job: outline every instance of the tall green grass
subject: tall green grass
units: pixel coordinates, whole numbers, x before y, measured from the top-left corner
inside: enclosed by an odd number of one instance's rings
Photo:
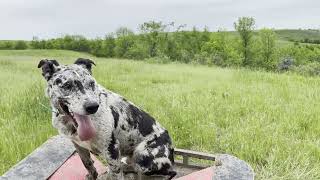
[[[277,74],[244,70],[228,69],[180,64],[149,64],[137,61],[131,61],[111,59],[94,58],[97,64],[93,73],[99,83],[111,90],[121,94],[150,113],[164,126],[168,129],[174,141],[176,147],[208,152],[213,153],[229,153],[247,161],[255,170],[257,179],[320,179],[320,122],[319,118],[320,110],[320,78],[308,78],[295,75]],[[48,105],[48,101],[44,96],[45,81],[42,79],[40,71],[36,67],[40,57],[50,57],[58,59],[60,63],[71,63],[78,57],[89,57],[89,55],[66,51],[26,50],[28,51],[0,51],[0,138],[0,175],[24,157],[56,132],[50,125],[51,113],[39,104]]]

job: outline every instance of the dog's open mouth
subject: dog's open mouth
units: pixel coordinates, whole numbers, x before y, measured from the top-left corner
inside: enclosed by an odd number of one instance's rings
[[[59,105],[66,115],[70,116],[76,129],[77,129],[77,132],[81,141],[86,141],[91,139],[92,138],[96,135],[96,131],[95,128],[92,123],[90,116],[86,115],[81,115],[70,111],[68,107],[65,102],[60,102]]]

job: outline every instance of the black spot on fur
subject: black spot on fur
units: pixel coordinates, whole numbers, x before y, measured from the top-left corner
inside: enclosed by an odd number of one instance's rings
[[[110,106],[111,111],[114,118],[114,128],[117,128],[119,119],[119,114],[113,106]]]
[[[112,133],[111,137],[111,141],[109,145],[108,150],[109,153],[111,158],[114,159],[118,159],[119,155],[119,152],[117,148],[116,147],[116,140],[113,133]]]
[[[174,162],[174,150],[175,149],[171,148],[169,150],[169,159],[173,165]]]
[[[132,119],[129,119],[128,123],[135,128],[138,126],[139,132],[144,136],[146,136],[150,134],[153,130],[152,126],[155,124],[155,120],[150,115],[134,106],[130,104],[128,107],[129,112],[130,112]]]
[[[84,87],[80,81],[76,80],[74,82],[80,91],[81,93],[85,94],[85,92]]]
[[[167,130],[166,129],[163,133],[162,132],[158,138],[156,135],[155,135],[153,139],[147,142],[147,145],[151,148],[156,148],[158,147],[166,144],[171,145],[172,142]]]
[[[55,85],[61,84],[62,82],[63,81],[59,78],[57,78],[54,82]]]
[[[74,134],[78,131],[77,130],[76,128],[72,126],[71,131],[72,134]]]
[[[131,119],[129,119],[128,122],[129,125],[134,128],[137,128],[137,124],[138,124],[135,120]]]
[[[146,119],[143,119],[145,120],[139,122],[139,130],[142,135],[145,136],[149,135],[152,131],[153,133],[153,127],[152,127],[155,123],[155,121],[154,120],[149,118],[150,116]]]
[[[165,157],[165,147],[164,146],[160,146],[159,149],[158,153],[155,155],[156,158]]]
[[[137,164],[142,167],[147,168],[153,167],[152,166],[154,158],[155,157],[151,154],[147,155],[141,156],[137,159]]]
[[[124,125],[121,125],[121,129],[124,130],[126,130]]]
[[[154,175],[167,175],[171,176],[168,178],[171,179],[177,174],[175,171],[170,171],[171,165],[167,163],[166,163],[160,168],[162,169],[157,170],[153,170],[145,173],[145,175],[149,176]]]

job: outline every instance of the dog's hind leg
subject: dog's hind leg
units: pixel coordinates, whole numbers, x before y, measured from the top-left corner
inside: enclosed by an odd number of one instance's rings
[[[139,171],[145,176],[149,176],[149,179],[172,179],[176,174],[176,173],[173,169],[173,165],[174,161],[173,159],[172,148],[165,144],[159,145],[161,143],[156,143],[157,140],[153,140],[149,141],[144,141],[139,144],[136,148],[134,152],[134,156],[133,156],[135,164],[135,168]],[[147,179],[146,177],[143,179]]]
[[[76,150],[80,157],[83,163],[89,174],[86,176],[86,180],[96,180],[98,176],[98,174],[95,167],[94,166],[94,162],[91,157],[90,155],[90,151],[84,148],[73,142],[74,146],[75,146]]]

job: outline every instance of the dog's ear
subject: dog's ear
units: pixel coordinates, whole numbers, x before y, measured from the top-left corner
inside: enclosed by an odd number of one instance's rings
[[[44,59],[40,61],[38,65],[38,68],[42,68],[42,74],[47,81],[50,80],[50,79],[55,72],[56,72],[57,68],[58,65],[59,67],[59,63],[55,60],[52,60]]]
[[[74,65],[75,64],[79,65],[87,69],[90,73],[91,75],[92,73],[91,68],[92,70],[92,64],[95,65],[96,65],[93,61],[89,59],[79,58],[75,61]]]

